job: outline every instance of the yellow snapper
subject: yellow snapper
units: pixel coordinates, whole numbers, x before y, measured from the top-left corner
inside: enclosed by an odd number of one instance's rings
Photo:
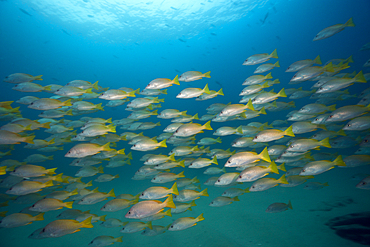
[[[203,94],[203,93],[210,94],[209,88],[207,83],[206,85],[203,89],[199,88],[187,88],[182,90],[176,97],[177,98],[192,98],[197,97]]]
[[[34,143],[33,140],[35,136],[34,135],[28,136],[22,136],[19,134],[15,133],[5,130],[0,130],[0,144],[19,144],[22,142],[24,142],[32,144]]]
[[[198,71],[188,71],[179,76],[179,81],[183,81],[188,82],[202,79],[203,78],[211,78],[210,74],[211,72],[212,71],[205,72],[207,73],[202,73]]]
[[[176,208],[172,209],[171,212],[173,214],[177,214],[182,213],[188,210],[191,211],[192,211],[192,208],[190,207],[196,206],[195,201],[193,201],[189,203],[183,203],[177,202],[176,204]]]
[[[298,139],[293,141],[286,150],[286,151],[295,152],[304,152],[309,150],[312,149],[318,148],[319,146],[323,146],[329,148],[331,148],[331,145],[329,143],[329,138],[326,138],[320,141],[313,139],[301,138],[303,139]]]
[[[200,192],[198,191],[186,189],[180,191],[178,195],[173,195],[174,201],[181,202],[192,201],[200,198],[200,196],[209,196],[206,187],[206,189]]]
[[[175,195],[178,195],[179,193],[178,191],[176,181],[171,188],[161,187],[150,187],[140,194],[139,198],[142,199],[160,199],[166,197],[171,193]]]
[[[196,225],[197,223],[198,222],[204,220],[203,213],[202,214],[197,217],[198,218],[190,217],[186,217],[180,218],[174,221],[168,228],[169,231],[175,231],[184,230],[191,227]]]
[[[253,65],[257,64],[262,63],[269,60],[271,58],[278,58],[277,54],[276,49],[270,54],[266,53],[260,54],[256,54],[249,57],[244,61],[242,65]]]
[[[92,93],[92,88],[85,89],[77,88],[79,87],[69,86],[63,86],[63,87],[55,91],[54,94],[62,96],[69,96],[67,97],[75,96],[79,96],[86,93]]]
[[[13,89],[17,91],[24,92],[35,92],[50,91],[51,89],[51,87],[49,86],[42,86],[38,84],[30,82],[23,82],[16,85],[11,89]]]
[[[154,177],[151,181],[151,182],[156,183],[165,183],[173,181],[177,179],[178,178],[185,177],[184,172],[185,171],[183,171],[178,174],[172,173],[160,173]]]
[[[283,176],[278,179],[272,178],[262,178],[253,183],[251,187],[250,186],[250,191],[263,191],[271,188],[276,186],[281,183],[284,184],[288,184],[288,183],[285,177],[285,173]]]
[[[94,238],[88,245],[91,246],[105,246],[120,242],[123,242],[122,238],[124,237],[122,236],[115,238],[111,236],[107,236],[103,235],[104,236],[99,236]]]
[[[169,87],[173,85],[173,84],[180,85],[178,78],[178,75],[176,75],[176,77],[172,80],[165,78],[158,78],[151,81],[146,87],[146,89],[161,89]]]
[[[19,213],[14,213],[4,217],[0,222],[0,227],[6,228],[10,228],[22,226],[30,224],[34,221],[40,221],[44,220],[43,215],[45,214],[43,213],[42,213],[36,216],[33,216],[29,214]]]
[[[278,60],[275,64],[270,63],[266,63],[261,65],[257,67],[255,71],[252,73],[263,73],[272,69],[276,67],[280,67],[279,62]]]
[[[264,130],[260,132],[254,137],[253,141],[256,142],[268,142],[280,139],[284,137],[285,136],[290,136],[294,137],[295,136],[292,130],[294,126],[290,126],[284,131],[276,129],[272,129]]]
[[[93,226],[91,223],[92,217],[90,217],[85,220],[81,222],[74,220],[67,219],[57,220],[53,221],[45,226],[41,231],[39,235],[43,236],[44,237],[60,237],[65,235],[74,233],[80,231],[80,228],[93,228]]]
[[[112,189],[111,191],[107,193],[99,192],[95,192],[87,195],[82,198],[78,203],[78,204],[85,205],[91,205],[100,202],[104,200],[107,200],[108,197],[115,197],[114,190]]]
[[[223,109],[221,111],[217,116],[222,117],[228,117],[236,115],[242,113],[246,111],[246,109],[250,109],[250,110],[254,111],[254,108],[250,99],[246,105],[242,104],[232,104],[227,106]]]
[[[127,107],[136,108],[140,108],[149,106],[151,104],[157,103],[164,102],[164,99],[160,99],[157,97],[146,97],[144,98],[138,98],[131,101],[130,102],[127,106]]]
[[[249,182],[254,181],[268,175],[271,172],[278,174],[279,174],[278,169],[275,162],[273,161],[267,168],[262,166],[257,166],[249,167],[243,170],[240,174],[236,182]]]
[[[285,72],[295,72],[302,69],[306,67],[312,66],[313,64],[317,64],[321,65],[322,64],[319,54],[314,60],[310,59],[308,59],[297,61],[290,65]]]
[[[15,73],[5,77],[3,81],[5,82],[12,83],[16,84],[24,82],[31,82],[35,80],[44,80],[40,77],[42,77],[42,75],[34,76],[28,74],[22,73]]]
[[[122,90],[115,89],[111,89],[102,93],[98,98],[108,100],[120,100],[124,99],[128,97],[136,97],[135,92],[136,91],[126,92]]]
[[[46,198],[37,202],[30,207],[29,210],[34,211],[40,212],[44,212],[61,209],[61,208],[65,207],[68,208],[72,208],[73,201],[69,202],[64,202],[58,199],[50,198]]]
[[[167,147],[166,143],[166,139],[160,142],[154,141],[156,140],[148,139],[146,140],[145,140],[138,142],[131,147],[132,150],[143,151],[147,151],[156,149],[160,147]]]
[[[216,186],[226,186],[230,185],[235,184],[236,180],[238,177],[240,173],[236,172],[232,172],[234,173],[226,173],[217,178],[214,184]]]
[[[76,158],[81,158],[99,153],[102,151],[110,151],[114,150],[109,147],[110,143],[106,143],[105,145],[100,145],[92,143],[85,143],[83,144],[79,144],[75,145],[72,149],[69,150],[65,156],[65,157]]]
[[[257,95],[252,101],[253,104],[264,104],[273,101],[279,97],[287,97],[285,93],[284,88],[282,90],[277,93],[271,92],[264,92]]]
[[[311,162],[307,163],[302,169],[299,175],[304,175],[302,176],[311,175],[317,175],[327,171],[335,167],[336,166],[345,166],[347,165],[343,162],[342,157],[340,154],[334,161],[323,160]]]
[[[148,228],[152,229],[152,223],[150,222],[146,223],[142,222],[124,222],[124,226],[121,230],[122,233],[133,233],[144,230],[144,229]]]
[[[215,207],[219,207],[223,206],[228,205],[235,201],[240,201],[237,196],[236,196],[232,198],[224,196],[219,196],[221,197],[215,197],[217,198],[213,199],[209,205],[210,206]]]
[[[293,76],[289,83],[290,84],[297,84],[303,81],[306,81],[314,78],[320,75],[325,72],[334,72],[333,66],[332,63],[329,63],[329,64],[322,67],[317,66],[307,67],[300,70]]]
[[[24,195],[34,193],[40,191],[44,188],[54,186],[53,181],[51,181],[51,180],[45,183],[44,183],[33,181],[24,180],[16,184],[6,191],[6,194],[19,195]]]
[[[171,194],[163,203],[160,201],[154,200],[150,200],[142,201],[132,206],[131,208],[125,216],[127,218],[135,219],[139,219],[150,216],[162,211],[165,207],[176,208],[175,204],[173,203],[173,199]]]
[[[242,85],[254,85],[259,84],[263,82],[268,79],[272,79],[273,78],[271,74],[271,72],[265,76],[263,75],[253,75],[249,77],[244,81]]]
[[[101,211],[114,212],[130,207],[130,206],[135,204],[138,203],[139,199],[138,198],[136,199],[131,200],[119,198],[116,198],[108,202],[100,209]]]
[[[96,81],[96,82],[92,84],[91,82],[82,80],[75,80],[71,81],[66,84],[67,86],[71,86],[76,87],[82,89],[94,88],[95,90],[99,90],[98,81]]]
[[[22,166],[15,168],[10,174],[14,176],[22,177],[26,178],[33,177],[37,177],[41,176],[50,175],[56,174],[55,171],[57,168],[47,169],[45,167],[33,165],[22,165]]]
[[[340,32],[344,30],[345,27],[354,27],[355,25],[353,22],[352,18],[351,18],[344,24],[335,24],[337,25],[330,26],[324,29],[317,34],[313,40],[314,41],[325,39],[334,35],[335,34]]]
[[[211,159],[203,158],[199,158],[193,161],[188,167],[191,168],[198,168],[196,169],[202,168],[208,166],[212,165],[210,164],[214,164],[218,165],[217,159],[216,155],[211,161]]]
[[[324,93],[324,94],[337,91],[341,89],[345,88],[351,85],[356,82],[365,83],[367,82],[361,70],[355,77],[351,78],[334,78],[330,80],[320,87],[316,92],[316,94],[320,94]]]
[[[177,137],[188,137],[199,133],[203,133],[202,129],[203,131],[204,129],[208,130],[212,130],[211,126],[210,125],[210,121],[209,121],[203,125],[196,123],[189,123],[181,125],[174,133],[173,135]]]

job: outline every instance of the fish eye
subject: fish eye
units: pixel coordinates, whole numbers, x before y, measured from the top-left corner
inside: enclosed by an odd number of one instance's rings
[[[140,195],[144,196],[144,193],[143,193]]]
[[[329,118],[332,118],[333,116],[334,115],[330,115]]]
[[[293,145],[290,145],[290,148],[293,148]]]
[[[41,231],[44,232],[45,232],[45,228]]]
[[[240,178],[242,178],[241,174],[239,177]],[[224,192],[224,194],[225,194],[225,193]]]
[[[153,178],[154,181],[156,178]]]
[[[255,188],[255,186],[251,186],[251,188]]]
[[[320,87],[319,90],[322,90],[323,88],[324,87]]]
[[[367,143],[368,141],[368,139],[365,139],[364,142]]]
[[[215,203],[213,202],[212,200],[211,204]]]
[[[217,182],[220,182],[222,180],[218,179]]]
[[[303,169],[302,168],[301,172],[305,172],[307,170]]]
[[[230,159],[228,162],[227,160],[227,163],[231,163]]]
[[[173,228],[173,225],[171,225],[170,228]]]
[[[128,214],[131,214],[131,211],[129,211]]]

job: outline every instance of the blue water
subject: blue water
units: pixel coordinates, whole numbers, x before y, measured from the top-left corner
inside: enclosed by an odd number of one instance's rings
[[[362,66],[370,57],[370,51],[360,51],[361,47],[370,41],[370,2],[365,0],[351,1],[342,0],[264,1],[201,1],[192,3],[179,1],[149,1],[138,4],[127,1],[121,4],[114,1],[33,1],[9,0],[0,2],[0,65],[0,79],[17,72],[43,76],[40,85],[57,84],[63,85],[72,80],[99,81],[99,85],[113,89],[124,87],[143,89],[154,78],[172,78],[190,70],[206,72],[211,71],[212,78],[186,83],[168,88],[168,94],[160,97],[165,99],[161,109],[175,108],[181,111],[187,110],[190,115],[204,115],[208,106],[214,103],[238,103],[243,81],[252,74],[257,66],[242,66],[243,61],[253,54],[270,53],[276,48],[281,68],[272,69],[273,78],[280,78],[281,83],[273,86],[276,93],[282,88],[299,87],[308,90],[314,82],[304,82],[298,85],[287,85],[294,73],[284,72],[289,65],[298,60],[313,59],[320,54],[323,63],[331,59],[353,56],[354,62],[345,72],[362,71],[369,74],[370,69]],[[85,246],[98,235],[123,236],[123,242],[114,246],[335,246],[364,246],[339,236],[325,224],[330,219],[348,214],[368,212],[370,203],[369,191],[354,188],[358,182],[350,179],[352,175],[359,173],[370,174],[369,165],[347,169],[336,168],[315,177],[312,181],[329,183],[328,187],[312,191],[304,190],[302,185],[291,188],[276,187],[263,192],[248,193],[239,197],[240,201],[224,207],[214,208],[208,206],[212,199],[220,195],[226,189],[202,185],[210,176],[203,175],[203,170],[185,168],[185,177],[199,176],[202,189],[208,188],[210,197],[198,199],[192,211],[159,220],[152,224],[166,226],[179,217],[196,217],[203,212],[205,219],[186,231],[170,232],[148,238],[138,233],[122,235],[119,228],[103,228],[96,222],[93,229],[83,229],[77,233],[59,238],[52,238],[37,240],[27,238],[33,231],[53,221],[62,210],[46,212],[45,220],[21,227],[0,230],[0,246]],[[121,175],[118,179],[107,183],[95,183],[90,189],[98,186],[100,191],[107,192],[114,188],[116,195],[123,193],[137,194],[154,185],[148,180],[135,181],[131,179],[136,171],[143,165],[139,158],[146,153],[134,151],[132,165],[116,168],[105,168],[105,173]],[[183,89],[189,87],[203,88],[207,82],[211,90],[218,90],[222,87],[225,95],[207,101],[183,100],[174,98]],[[72,159],[64,158],[65,153],[76,144],[70,143],[64,146],[64,150],[53,153],[55,159],[41,164],[48,168],[58,167],[57,173],[73,176],[79,168],[68,166]],[[356,26],[348,28],[330,38],[313,42],[315,35],[324,28],[339,23],[344,23],[352,16]],[[222,126],[236,126],[254,121],[271,123],[274,119],[285,119],[289,111],[272,112],[251,120],[210,124],[214,130]],[[48,93],[23,93],[10,89],[15,85],[3,82],[1,86],[0,101],[15,101],[24,96],[51,97]],[[127,117],[130,112],[124,110],[125,106],[114,108],[105,107],[105,111],[87,115],[93,117],[120,119]],[[292,201],[293,209],[277,214],[265,213],[266,207],[275,202],[286,202]],[[36,150],[22,149],[24,144],[17,145],[11,156],[6,156],[2,159],[16,159],[21,161]],[[90,206],[74,204],[73,208],[102,215],[107,213],[99,211],[106,201]],[[144,132],[146,136],[158,136],[171,120],[161,120],[161,126]],[[322,148],[322,151],[351,156],[359,146],[347,149],[332,149]],[[38,111],[21,106],[21,114],[26,118],[38,119]],[[0,211],[18,212],[29,205],[20,205],[9,202],[10,206],[1,208]],[[236,136],[222,137],[222,143],[210,147],[227,149]],[[337,107],[358,104],[359,98],[352,98],[337,103]],[[368,86],[355,84],[349,88],[350,94],[358,94]],[[108,214],[107,218],[115,217],[123,221],[128,209]],[[306,98],[295,101],[297,110],[307,103],[314,103]],[[41,129],[34,132],[39,139],[49,137]],[[117,149],[126,148],[127,154],[130,147],[126,142],[119,142]],[[151,152],[167,154],[172,147],[160,149]],[[197,136],[197,140],[213,134],[210,130]],[[105,104],[109,101],[95,99],[90,102]],[[159,122],[158,118],[152,117],[144,121]],[[237,186],[243,189],[249,187],[250,183]],[[65,116],[73,121],[81,117]],[[183,169],[177,168],[172,171],[179,174]],[[81,179],[87,182],[97,177]],[[309,137],[312,133],[299,136]],[[125,131],[118,130],[117,135]]]

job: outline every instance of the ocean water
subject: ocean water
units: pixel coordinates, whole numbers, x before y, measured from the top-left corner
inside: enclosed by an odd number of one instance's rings
[[[331,59],[347,58],[352,55],[354,62],[344,72],[348,73],[357,72],[370,73],[369,67],[362,67],[370,57],[370,50],[360,51],[361,47],[370,41],[370,2],[366,0],[349,1],[315,0],[290,1],[246,0],[235,1],[151,0],[144,1],[82,0],[77,1],[63,0],[1,0],[0,5],[0,50],[0,79],[14,73],[25,73],[33,75],[42,75],[43,80],[37,82],[44,86],[51,84],[63,85],[73,80],[99,81],[99,85],[113,89],[124,87],[143,89],[154,78],[172,78],[190,70],[205,72],[211,71],[211,77],[170,87],[159,110],[171,108],[201,116],[206,114],[206,108],[213,103],[239,103],[243,80],[252,75],[257,66],[242,66],[243,61],[253,54],[270,53],[276,48],[281,68],[271,70],[274,79],[278,78],[282,83],[273,86],[276,93],[283,88],[302,87],[308,91],[315,82],[309,81],[296,85],[287,84],[294,74],[285,72],[286,68],[295,61],[314,58],[319,54],[324,64]],[[121,233],[119,228],[105,228],[94,222],[94,227],[58,238],[34,239],[27,238],[37,229],[43,227],[54,220],[64,209],[47,212],[43,221],[38,221],[26,226],[0,229],[0,246],[39,246],[87,246],[96,236],[105,235],[116,237],[123,236],[123,242],[114,246],[258,246],[279,247],[302,246],[312,247],[331,246],[363,246],[370,243],[369,237],[370,233],[369,221],[370,201],[369,190],[362,190],[355,187],[360,181],[351,178],[356,174],[370,174],[369,165],[350,168],[335,168],[308,181],[328,182],[329,186],[316,190],[304,190],[304,185],[288,188],[278,186],[262,192],[252,192],[239,196],[239,201],[223,207],[209,207],[210,202],[227,188],[203,185],[210,176],[202,174],[205,169],[174,168],[170,171],[177,173],[183,171],[187,178],[199,177],[202,190],[208,188],[209,197],[200,197],[191,211],[158,220],[153,225],[167,226],[179,217],[196,217],[203,213],[205,220],[186,230],[174,232],[167,231],[160,235],[149,237],[139,233],[127,234]],[[135,173],[144,163],[138,160],[146,153],[167,154],[173,147],[169,144],[167,149],[162,148],[149,152],[132,151],[132,165],[115,168],[104,168],[105,173],[114,175],[119,174],[119,178],[106,183],[93,182],[91,189],[98,187],[100,192],[108,192],[113,188],[116,195],[127,193],[135,195],[152,186],[159,186],[147,180],[131,180]],[[69,166],[73,159],[64,157],[65,153],[77,143],[73,142],[64,145],[64,150],[45,154],[54,155],[53,160],[38,164],[48,168],[58,168],[56,172],[73,177],[79,168]],[[190,87],[203,88],[206,84],[213,90],[223,89],[224,95],[205,101],[196,101],[192,99],[179,99],[175,97],[181,90]],[[269,112],[254,119],[219,123],[210,122],[214,130],[222,126],[235,127],[253,122],[268,123],[278,119],[285,120],[292,109],[279,112]],[[0,101],[15,101],[24,96],[51,97],[48,93],[25,93],[12,90],[13,84],[1,82]],[[129,208],[113,213],[99,211],[106,201],[91,205],[80,205],[75,202],[72,208],[126,221],[125,216]],[[352,17],[356,27],[346,27],[342,32],[324,40],[312,41],[317,33],[328,26],[345,22]],[[118,119],[126,118],[130,114],[123,105],[83,116]],[[23,148],[25,144],[17,144],[9,157],[5,156],[0,160],[13,159],[21,161],[31,154],[40,153],[35,150]],[[143,121],[160,122],[161,126],[144,131],[145,136],[157,137],[170,122],[153,116]],[[271,203],[290,201],[294,209],[274,214],[264,212]],[[344,149],[322,148],[311,153],[328,152],[346,156],[354,154],[359,145]],[[22,117],[36,120],[41,112],[13,102],[12,107],[20,106]],[[237,136],[224,136],[220,144],[212,145],[210,149],[252,150],[232,148],[231,143]],[[18,212],[32,204],[17,204],[10,201],[9,206],[0,208],[9,214]],[[369,85],[356,83],[348,88],[350,93],[358,95]],[[360,98],[355,97],[334,103],[338,107],[357,104]],[[295,110],[315,101],[308,98],[295,100]],[[346,221],[335,229],[328,222],[337,217],[345,217]],[[38,140],[51,136],[42,129],[34,131]],[[125,148],[128,154],[131,146],[121,140],[117,145],[117,149]],[[213,130],[197,135],[197,141],[204,137],[212,137]],[[244,189],[250,187],[252,183],[244,183],[235,186]],[[350,135],[362,139],[367,131]],[[89,102],[107,104],[106,100],[94,99]],[[65,116],[69,120],[77,120],[82,116]],[[305,133],[296,137],[310,137],[314,133]],[[97,176],[81,179],[86,183]],[[279,98],[278,101],[289,102],[288,98]],[[282,172],[267,177],[281,177]],[[225,164],[225,160],[219,160],[220,168]],[[117,128],[117,134],[127,131]],[[168,187],[172,186],[172,182],[162,185]],[[360,214],[356,217],[347,216],[351,214]],[[272,59],[268,62],[276,63],[277,59]],[[7,189],[1,188],[0,193],[4,193]],[[234,172],[231,167],[226,172]]]

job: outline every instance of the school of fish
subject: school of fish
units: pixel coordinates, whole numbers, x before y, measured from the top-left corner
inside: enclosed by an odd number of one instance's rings
[[[47,92],[53,95],[49,98],[40,98],[27,95],[15,101],[0,102],[0,120],[8,122],[0,126],[0,173],[1,177],[0,186],[5,193],[0,194],[0,206],[9,210],[1,212],[0,227],[7,228],[19,227],[43,220],[48,211],[61,210],[55,221],[45,222],[44,227],[35,230],[28,238],[36,239],[60,237],[78,232],[83,228],[102,227],[119,228],[121,233],[141,232],[148,237],[171,231],[180,231],[194,226],[205,219],[201,213],[198,217],[176,217],[172,224],[165,226],[152,224],[158,219],[184,213],[196,206],[197,201],[209,196],[207,186],[225,187],[225,191],[219,196],[211,195],[209,206],[220,207],[239,202],[239,198],[244,194],[271,189],[276,186],[293,187],[306,183],[304,189],[317,190],[329,185],[325,182],[308,182],[314,177],[338,167],[354,167],[370,165],[370,87],[358,95],[351,95],[347,89],[367,82],[370,78],[370,73],[349,71],[352,58],[329,60],[323,66],[320,57],[293,62],[285,71],[295,73],[288,84],[299,84],[310,85],[312,90],[286,86],[278,92],[274,92],[273,86],[280,83],[279,78],[273,79],[273,69],[280,67],[279,61],[264,63],[279,58],[276,49],[272,53],[256,54],[247,58],[241,65],[257,66],[255,72],[241,83],[246,86],[240,93],[240,101],[227,104],[217,103],[209,105],[206,116],[188,115],[186,111],[171,109],[159,110],[169,87],[210,78],[210,72],[189,71],[172,79],[158,78],[150,81],[144,90],[123,87],[116,89],[103,88],[96,83],[80,80],[73,80],[64,85],[53,84],[45,86],[35,83],[43,80],[41,76],[34,76],[22,73],[10,74],[3,82],[15,84],[13,89],[22,92]],[[149,180],[154,184],[138,195],[124,194],[116,195],[113,188],[108,192],[87,188],[111,181],[121,176],[108,174],[106,170],[131,164],[132,154],[123,149],[117,150],[117,143],[123,143],[131,149],[142,152],[137,170],[132,180]],[[188,99],[205,100],[223,96],[223,90],[214,91],[207,84],[201,88],[186,88],[177,94],[168,96],[183,101]],[[71,159],[70,166],[76,166],[76,174],[58,174],[58,167],[46,169],[41,163],[53,160],[53,155],[46,154],[62,151]],[[101,212],[115,212],[126,209],[127,222],[75,209],[74,204],[91,205],[101,203]],[[106,119],[81,116],[101,111],[106,107],[123,107],[131,113],[123,119]],[[348,22],[328,27],[317,34],[313,41],[327,38],[354,24],[351,18]],[[269,123],[253,122],[249,120],[267,112],[290,111],[286,116]],[[99,236],[86,243],[92,246],[104,246],[123,241],[124,237]],[[145,135],[145,130],[156,128],[158,132],[162,122],[143,121],[147,118],[170,119],[172,123],[164,128],[160,135],[154,137]],[[23,160],[7,159],[13,149],[18,148],[32,149],[36,152]],[[265,206],[268,213],[282,212],[293,208],[291,201],[285,203],[277,202]],[[201,190],[198,177],[186,177],[187,169],[198,169],[202,173],[210,176]],[[212,145],[222,143],[223,136],[236,135],[236,139],[230,144],[228,149],[211,149]],[[347,157],[326,150],[357,147],[358,151]],[[359,176],[357,188],[370,190],[370,176]],[[307,104],[296,110],[294,101],[284,102],[283,98],[296,99],[307,98]],[[39,119],[22,118],[21,111],[37,111]],[[12,212],[11,203],[28,204],[22,212]],[[358,105],[346,105],[345,100],[357,97],[359,101]],[[240,120],[240,127],[228,127],[226,122]],[[39,132],[46,132],[50,137],[37,139]],[[223,127],[213,130],[212,123],[224,123]],[[64,145],[73,142],[74,146],[69,150],[64,150]],[[102,100],[99,104],[90,103],[91,99]],[[310,138],[299,136],[306,133],[313,133]],[[182,169],[178,174],[170,171],[174,168]],[[269,177],[270,174],[280,174],[278,179]],[[166,154],[152,154],[157,149]],[[200,133],[206,133],[202,138],[198,138]],[[85,183],[81,179],[92,180]]]

